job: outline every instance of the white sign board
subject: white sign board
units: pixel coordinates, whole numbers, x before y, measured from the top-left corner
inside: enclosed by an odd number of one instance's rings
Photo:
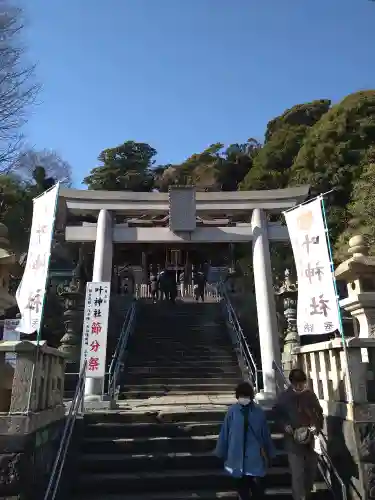
[[[20,341],[20,333],[16,329],[20,323],[19,319],[4,319],[3,336],[3,341]],[[5,353],[5,361],[9,363],[13,366],[15,366],[17,355],[12,353]]]
[[[322,212],[321,199],[319,198],[285,213],[285,217],[292,245],[298,278],[298,291],[297,324],[299,335],[314,334],[326,334],[340,329],[339,312],[333,275],[327,242],[325,226]]]
[[[110,282],[88,282],[86,288],[86,293],[81,354],[81,369],[86,359],[87,360],[86,371],[86,376],[92,378],[104,378],[106,369],[106,356],[107,338],[110,292]]]
[[[57,203],[59,186],[57,185],[37,198],[33,199],[33,215],[27,260],[22,280],[17,290],[16,297],[21,316],[21,320],[18,330],[23,333],[28,334],[39,332],[41,325],[48,273],[51,250],[51,245],[54,228],[56,207]]]

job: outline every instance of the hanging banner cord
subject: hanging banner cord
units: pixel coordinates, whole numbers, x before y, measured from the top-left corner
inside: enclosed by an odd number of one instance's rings
[[[320,194],[305,201],[288,209],[283,211],[282,213],[284,214],[289,212],[299,207],[307,204],[319,198],[322,199],[322,197],[323,197],[335,191],[336,189],[334,188],[330,189],[330,190]]]

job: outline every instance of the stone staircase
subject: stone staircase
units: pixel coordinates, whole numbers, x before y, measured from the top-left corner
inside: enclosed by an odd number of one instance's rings
[[[222,464],[212,455],[227,406],[234,401],[234,389],[241,377],[235,353],[221,319],[219,304],[178,303],[175,307],[170,304],[141,304],[136,329],[131,340],[121,391],[122,400],[118,411],[86,414],[84,418],[81,443],[76,470],[77,478],[72,481],[72,490],[65,498],[100,500],[173,500],[229,498],[236,497],[229,477],[224,474]],[[274,432],[273,437],[279,452],[267,478],[267,495],[273,499],[291,499],[290,476],[285,455],[282,450],[282,436]],[[270,416],[270,425],[275,429]]]
[[[121,399],[133,408],[139,401],[142,405],[162,403],[163,397],[168,396],[168,405],[173,395],[177,402],[180,398],[182,402],[188,396],[201,396],[224,397],[233,395],[233,389],[241,378],[236,356],[222,320],[220,307],[214,302],[201,304],[192,302],[179,302],[174,305],[166,302],[157,304],[141,304],[138,312],[136,329],[129,345],[129,356],[126,362],[125,374],[121,389]]]

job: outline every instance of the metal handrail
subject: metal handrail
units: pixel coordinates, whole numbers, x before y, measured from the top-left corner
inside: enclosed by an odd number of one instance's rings
[[[330,471],[335,475],[336,479],[340,485],[342,496],[342,500],[347,500],[347,489],[345,484],[336,468],[333,463],[331,458],[328,453],[326,447],[328,441],[326,437],[321,430],[318,435],[321,445],[320,450],[321,448],[322,455],[318,455],[318,466],[324,480],[334,496],[334,493],[332,483],[326,474],[323,468],[325,466],[326,469],[330,468]],[[288,388],[291,384],[286,378],[284,373],[279,365],[273,360],[273,367],[276,372],[280,375],[283,381],[284,389]],[[325,461],[324,465],[322,462]]]
[[[282,389],[284,390],[289,388],[291,384],[290,383],[285,376],[285,375],[281,367],[274,361],[273,362],[273,369],[280,375],[283,382],[283,387]],[[277,378],[276,380],[276,385],[277,383]]]
[[[71,438],[78,412],[83,413],[83,398],[85,386],[87,361],[86,359],[80,373],[79,378],[75,392],[66,420],[59,448],[55,459],[50,478],[44,497],[44,500],[54,500],[58,491],[61,477],[70,443]]]
[[[115,351],[113,355],[109,369],[108,386],[108,394],[110,399],[114,400],[116,395],[117,382],[119,373],[123,368],[123,360],[127,345],[135,324],[136,308],[136,301],[133,301],[132,306],[128,309],[121,331]]]
[[[218,285],[218,294],[222,297],[228,321],[231,327],[231,334],[234,334],[234,340],[239,349],[239,353],[242,360],[247,369],[251,379],[251,382],[257,393],[259,389],[258,380],[258,370],[253,356],[250,349],[246,338],[240,324],[236,313],[234,309],[224,284],[221,281]]]

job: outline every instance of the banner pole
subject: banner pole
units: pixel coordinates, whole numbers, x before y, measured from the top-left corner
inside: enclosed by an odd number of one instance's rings
[[[48,257],[47,268],[47,275],[45,285],[45,290],[49,279],[49,271],[51,259],[52,251],[52,245],[55,228],[56,216],[57,209],[59,196],[60,183],[58,182],[51,188],[43,193],[44,194],[57,186],[57,191],[54,209],[53,216],[53,223],[51,233],[51,243],[50,252]],[[45,292],[43,299],[41,307],[41,319],[38,330],[37,335],[37,346],[38,348],[41,338],[41,332],[43,319],[46,300],[46,294]]]
[[[299,204],[294,206],[287,209],[282,212],[284,214],[289,212],[299,207],[309,203],[317,199],[327,195],[336,190],[337,189],[333,188],[316,196],[312,198],[310,198]]]
[[[336,299],[336,305],[338,314],[339,322],[339,330],[341,337],[342,342],[347,374],[349,398],[349,403],[352,404],[353,402],[353,393],[352,382],[349,369],[349,357],[345,338],[344,334],[343,323],[340,305],[339,300],[339,296],[334,266],[332,248],[331,244],[330,239],[325,206],[324,195],[328,193],[324,193],[319,196],[321,204],[323,219],[327,244],[329,255],[331,272],[334,288]]]
[[[55,222],[58,203],[59,192],[60,188],[60,182],[57,182],[56,184],[33,199],[33,202],[39,198],[53,189],[57,187],[57,193],[55,203],[53,216],[54,220],[52,227],[51,236],[51,246],[49,256],[48,255],[47,274],[46,281],[44,286],[45,290],[41,307],[41,318],[38,329],[37,333],[36,344],[36,356],[34,365],[32,371],[29,394],[28,396],[27,415],[30,411],[31,401],[33,389],[37,373],[38,367],[38,363],[40,347],[41,333],[43,319],[46,299],[46,289],[48,281],[48,277],[50,265],[52,250],[52,243],[54,234],[55,226]]]

